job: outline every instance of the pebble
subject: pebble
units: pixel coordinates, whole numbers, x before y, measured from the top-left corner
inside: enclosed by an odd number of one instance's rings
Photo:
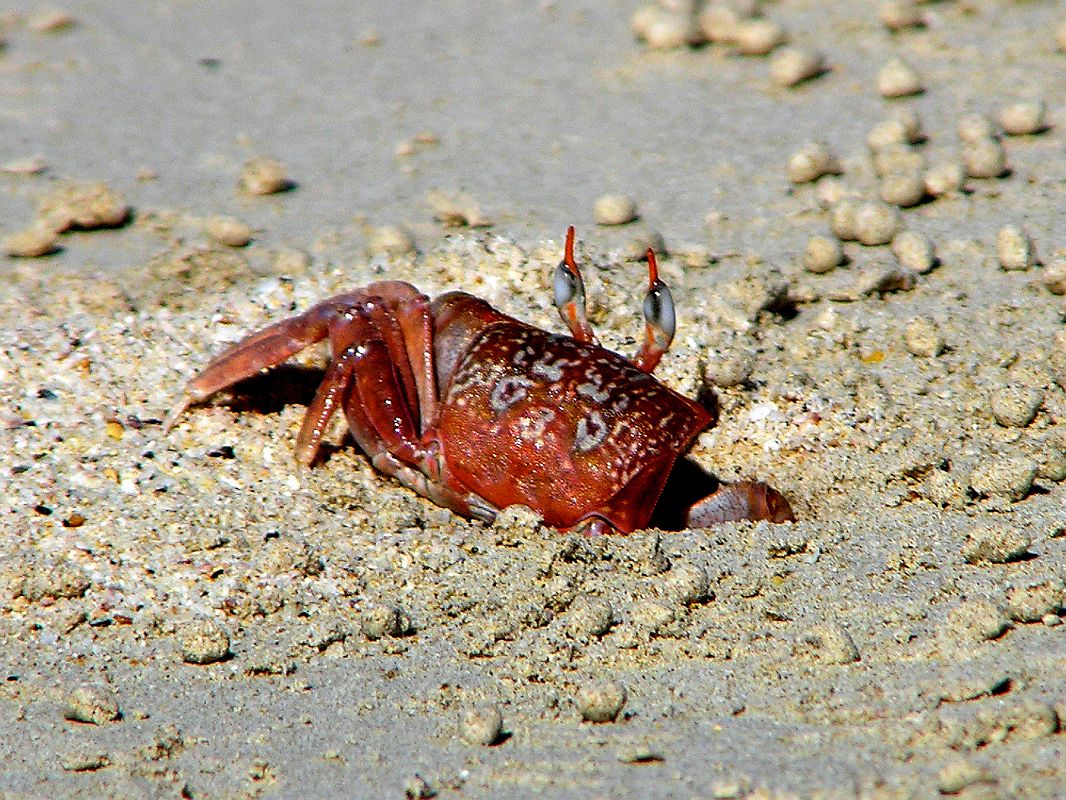
[[[921,27],[925,24],[924,14],[918,5],[914,0],[888,0],[881,5],[879,12],[879,19],[888,30],[895,32],[908,28]]]
[[[986,139],[996,139],[999,135],[999,130],[995,123],[986,115],[978,113],[971,113],[960,116],[956,127],[957,135],[963,143],[970,143]]]
[[[1041,100],[1037,100],[1011,104],[1004,107],[998,112],[998,122],[1006,134],[1014,136],[1038,134],[1048,129],[1047,110],[1046,104]]]
[[[407,800],[427,800],[436,796],[438,792],[421,776],[416,774],[405,781],[404,786],[404,795]]]
[[[787,163],[787,176],[790,181],[797,184],[811,182],[830,174],[839,174],[841,170],[839,164],[830,151],[826,143],[819,141],[807,143],[789,156]]]
[[[461,739],[468,744],[479,746],[490,746],[498,742],[502,733],[503,720],[499,706],[495,704],[484,704],[464,709],[460,712],[459,725],[459,734]]]
[[[367,639],[374,641],[387,636],[392,637],[398,637],[404,635],[410,628],[410,620],[400,608],[390,605],[373,605],[362,613],[360,621],[360,629]]]
[[[878,73],[876,81],[878,90],[882,97],[890,99],[904,97],[919,94],[924,91],[921,77],[915,68],[899,57],[892,59],[884,65]]]
[[[1001,564],[1019,560],[1027,555],[1032,540],[1024,531],[1004,525],[999,527],[987,525],[982,525],[969,530],[961,550],[964,561],[969,564]]]
[[[994,777],[983,768],[962,759],[950,762],[940,769],[937,775],[937,788],[943,794],[957,794],[966,788],[978,783],[987,782],[994,782]]]
[[[961,152],[962,161],[967,175],[974,178],[984,179],[997,178],[1005,175],[1008,171],[1006,152],[1001,142],[994,138],[980,138],[965,143]]]
[[[636,200],[627,194],[617,193],[601,195],[594,203],[593,213],[595,222],[600,225],[607,226],[623,225],[638,219],[638,210]]]
[[[257,157],[246,162],[240,171],[239,182],[240,187],[247,195],[258,196],[263,196],[285,191],[293,188],[294,184],[288,177],[287,172],[283,164],[276,160],[262,157]]]
[[[857,227],[857,216],[858,206],[852,200],[844,199],[836,203],[830,210],[830,227],[833,234],[841,241],[853,241],[858,238]]]
[[[662,587],[664,595],[679,605],[688,606],[700,603],[706,600],[709,595],[709,582],[707,574],[704,568],[696,564],[681,562],[674,562],[664,577]]]
[[[776,84],[785,88],[791,88],[819,76],[827,71],[827,65],[824,57],[821,53],[803,48],[792,46],[777,48],[771,57],[769,67],[770,78]]]
[[[799,637],[793,650],[798,654],[805,654],[821,662],[832,664],[846,664],[859,661],[861,656],[849,632],[837,623],[827,623],[812,627]]]
[[[922,317],[912,317],[908,322],[904,330],[904,342],[908,351],[915,356],[930,358],[940,355],[944,349],[944,340],[938,325],[932,320]]]
[[[627,700],[627,692],[624,686],[616,682],[600,682],[587,685],[580,688],[577,694],[577,703],[579,712],[584,720],[596,723],[603,723],[615,721]]]
[[[101,182],[86,184],[67,184],[45,196],[38,202],[37,211],[42,223],[59,234],[68,230],[90,230],[119,227],[130,219],[131,210],[121,197]]]
[[[966,176],[966,169],[960,161],[947,161],[932,166],[925,172],[924,180],[927,193],[934,198],[958,192],[963,186]]]
[[[992,457],[979,463],[974,469],[970,477],[970,488],[980,496],[1003,497],[1013,501],[1021,500],[1029,493],[1039,467],[1033,459],[1019,456],[1006,456],[1004,457]]]
[[[769,54],[772,50],[785,42],[787,38],[785,31],[779,23],[767,18],[751,18],[740,20],[735,29],[733,41],[738,51],[744,55],[760,56]]]
[[[187,663],[204,665],[218,662],[230,657],[230,638],[228,632],[218,623],[211,619],[199,619],[185,624],[181,630],[182,659]]]
[[[954,629],[962,631],[972,638],[978,640],[993,640],[999,637],[1010,627],[1010,622],[1003,609],[986,600],[966,600],[951,611],[948,616],[949,625]]]
[[[1026,271],[1036,263],[1033,243],[1027,232],[1018,225],[1005,225],[997,231],[996,250],[1000,266],[1005,270],[1012,271]]]
[[[253,234],[253,229],[248,225],[240,220],[230,216],[219,215],[208,218],[204,226],[205,233],[212,239],[225,246],[232,247],[244,247],[251,241]]]
[[[869,202],[861,205],[855,210],[855,236],[860,243],[869,246],[875,246],[887,244],[894,238],[899,228],[900,220],[898,210],[886,204]]]
[[[64,699],[64,706],[63,715],[65,719],[99,725],[117,720],[121,717],[121,711],[115,694],[109,687],[98,685],[82,685],[71,691]]]
[[[572,634],[580,637],[585,636],[604,636],[610,629],[614,620],[613,608],[608,601],[600,597],[585,595],[580,595],[569,607],[565,620],[566,626]]]
[[[396,258],[414,254],[416,250],[416,242],[408,229],[400,225],[385,225],[370,228],[367,233],[367,252],[370,257],[381,256]]]
[[[920,274],[926,274],[936,265],[937,261],[934,245],[929,238],[917,232],[904,230],[896,234],[891,243],[891,249],[899,264]]]
[[[36,258],[55,253],[58,249],[59,234],[48,224],[39,221],[23,230],[10,234],[3,239],[2,247],[4,254],[17,258]]]
[[[809,238],[803,257],[803,266],[809,272],[816,274],[825,274],[844,262],[844,252],[839,240],[827,236],[816,235]]]
[[[1012,620],[1026,623],[1041,622],[1044,616],[1048,614],[1058,615],[1063,609],[1063,605],[1066,600],[1066,586],[1062,578],[1054,576],[1041,576],[1021,580],[1008,589],[1006,603],[1006,612]]]
[[[891,205],[902,207],[912,207],[922,202],[926,196],[926,188],[923,174],[918,170],[905,172],[893,172],[885,175],[881,182],[879,194],[882,200]]]
[[[1056,255],[1045,265],[1041,277],[1042,282],[1047,289],[1052,293],[1058,295],[1062,295],[1066,294],[1066,255]]]
[[[995,389],[991,395],[991,410],[996,421],[1003,427],[1027,427],[1036,416],[1045,399],[1044,392],[1041,388],[1016,385],[1008,385]]]

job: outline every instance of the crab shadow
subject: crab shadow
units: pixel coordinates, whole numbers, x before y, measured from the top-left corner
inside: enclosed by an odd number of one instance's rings
[[[285,406],[294,404],[309,406],[325,374],[323,369],[293,364],[283,364],[240,381],[227,389],[230,396],[218,404],[236,413],[251,412],[265,415],[279,413]]]

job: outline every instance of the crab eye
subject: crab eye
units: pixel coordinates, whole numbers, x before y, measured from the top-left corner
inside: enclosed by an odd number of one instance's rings
[[[669,287],[664,283],[656,278],[652,283],[645,296],[643,307],[643,312],[648,326],[654,331],[661,347],[667,347],[672,340],[675,332],[676,323],[674,302]]]
[[[583,284],[579,274],[572,272],[565,262],[560,262],[555,272],[554,279],[554,292],[556,305],[561,309],[576,299],[580,302],[583,297]]]

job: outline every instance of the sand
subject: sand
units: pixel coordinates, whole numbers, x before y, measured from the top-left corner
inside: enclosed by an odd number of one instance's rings
[[[830,70],[790,90],[773,84],[767,58],[739,57],[722,43],[657,53],[633,39],[630,3],[299,4],[299,10],[248,3],[63,3],[67,24],[28,6],[1,18],[0,233],[32,257],[0,257],[0,487],[0,797],[335,797],[1052,798],[1066,795],[1066,625],[1066,307],[1052,280],[1066,246],[1065,58],[1053,35],[1064,19],[1056,3],[923,3],[926,27],[888,34],[867,2],[765,3],[795,45],[823,52]],[[460,287],[523,319],[560,331],[550,283],[567,224],[576,224],[592,322],[609,348],[634,352],[646,268],[629,257],[662,238],[661,272],[678,302],[678,338],[656,375],[690,397],[717,386],[722,420],[695,444],[678,474],[767,480],[792,500],[800,521],[591,538],[554,532],[525,509],[507,509],[491,526],[458,518],[375,472],[338,426],[314,470],[293,463],[293,442],[328,355],[318,349],[187,412],[167,436],[160,424],[190,378],[230,342],[337,292],[384,278],[405,279],[430,294]],[[937,264],[900,266],[890,247],[845,242],[846,263],[819,275],[802,267],[808,238],[829,233],[828,184],[790,183],[787,159],[813,139],[824,141],[842,169],[839,191],[861,203],[878,196],[866,133],[902,108],[919,112],[926,140],[914,147],[930,165],[960,160],[959,117],[1039,98],[1048,104],[1048,130],[1003,139],[1010,171],[899,212],[902,227],[934,243]],[[877,71],[898,54],[919,71],[925,92],[890,102],[877,93]],[[635,199],[639,220],[610,228],[594,224],[596,198],[615,192]],[[1036,255],[996,252],[999,230],[1020,225]],[[676,479],[663,498],[676,508],[690,488]]]

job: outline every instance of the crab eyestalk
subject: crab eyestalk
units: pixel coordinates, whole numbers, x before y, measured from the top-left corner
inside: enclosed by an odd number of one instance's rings
[[[554,287],[555,301],[560,314],[574,338],[587,343],[598,343],[587,318],[586,303],[583,282],[574,257],[575,227],[570,225],[566,235],[564,257],[557,267],[554,278]]]
[[[647,252],[647,259],[649,270],[649,286],[644,299],[643,310],[645,321],[645,338],[640,352],[635,358],[633,363],[640,369],[651,374],[668,349],[674,336],[676,324],[675,307],[670,289],[658,276],[656,256],[650,247]]]

